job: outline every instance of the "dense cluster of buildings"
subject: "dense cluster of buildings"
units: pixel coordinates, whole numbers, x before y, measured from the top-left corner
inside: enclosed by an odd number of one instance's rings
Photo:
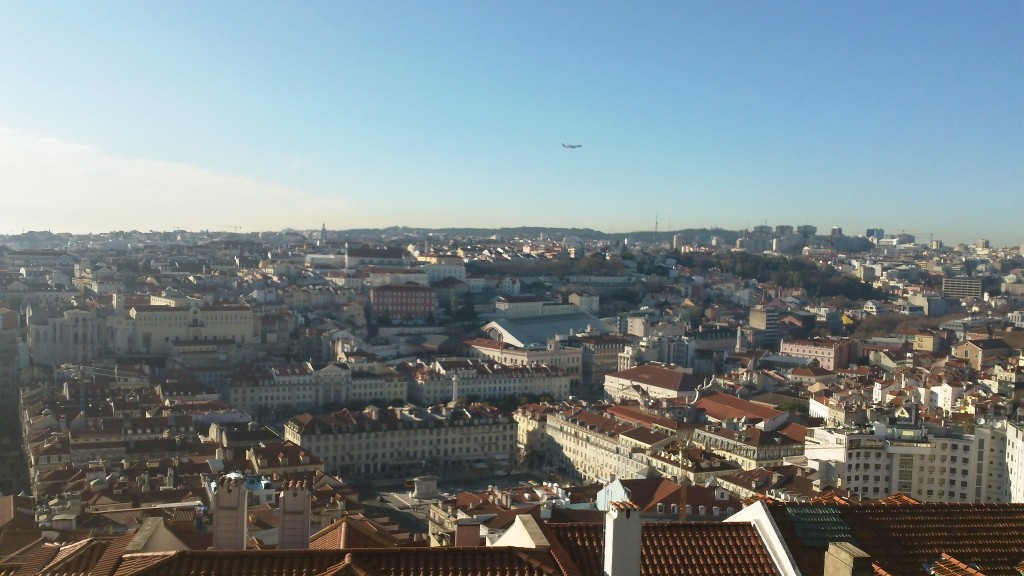
[[[325,555],[295,555],[293,561],[316,573],[373,573],[396,561],[418,566],[420,547],[454,548],[508,566],[508,573],[635,574],[630,567],[653,552],[638,543],[665,537],[686,546],[712,536],[733,546],[740,537],[766,574],[804,574],[839,564],[903,574],[904,563],[860,531],[871,509],[887,510],[893,524],[922,510],[977,523],[970,510],[1019,523],[1024,492],[1024,334],[1020,331],[1024,258],[1018,249],[918,244],[878,232],[854,240],[835,230],[822,245],[812,227],[761,227],[736,236],[669,246],[660,241],[480,239],[427,237],[357,242],[329,233],[210,237],[130,233],[85,239],[31,234],[0,248],[0,493],[7,494],[0,509],[0,570],[59,574],[58,557],[93,563],[79,573],[150,574],[132,553],[150,553],[166,573],[215,562],[201,550],[229,551],[217,561],[248,562],[246,549],[320,548]],[[817,299],[805,289],[746,278],[715,265],[737,250],[801,259],[878,289],[870,301]],[[353,485],[411,480],[422,500],[432,501],[428,531],[417,535],[364,512]],[[501,478],[517,472],[534,474],[543,483],[444,495],[432,485],[447,478]],[[948,545],[944,555],[920,557],[931,566],[988,566],[994,574],[1017,565]],[[25,530],[40,536],[16,551],[4,537]],[[524,566],[497,550],[534,550]],[[379,556],[337,556],[339,550],[383,549]],[[451,554],[435,565],[456,568],[469,560]],[[800,537],[828,525],[828,542]],[[689,528],[684,519],[713,521],[707,528]],[[623,528],[635,511],[645,528]],[[867,331],[880,317],[898,321]]]

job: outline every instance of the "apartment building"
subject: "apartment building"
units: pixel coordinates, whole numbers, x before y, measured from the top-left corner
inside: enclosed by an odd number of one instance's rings
[[[439,359],[429,364],[420,363],[411,367],[414,373],[409,385],[409,397],[412,402],[423,405],[430,405],[460,398],[474,398],[484,400],[495,400],[511,396],[518,397],[525,395],[547,395],[557,402],[566,398],[570,395],[571,375],[559,369],[544,365],[510,366],[487,360],[469,359]]]
[[[856,351],[856,344],[853,340],[823,339],[815,339],[811,340],[783,340],[780,346],[779,354],[816,360],[819,367],[829,370],[846,369],[855,357]]]
[[[804,451],[804,427],[797,424],[787,423],[774,430],[765,430],[755,425],[734,429],[711,423],[694,429],[691,436],[691,442],[693,446],[719,455],[725,459],[735,463],[744,470],[782,465],[786,458],[801,455]]]
[[[579,311],[579,307],[575,304],[552,301],[548,299],[531,295],[503,295],[495,304],[495,309],[506,317],[511,318],[538,317],[573,313]]]
[[[547,452],[548,464],[555,474],[585,482],[608,483],[619,477],[634,478],[646,467],[638,461],[630,458],[631,450],[619,439],[621,435],[637,428],[634,424],[619,421],[592,410],[573,407],[547,415],[546,430],[548,441]]]
[[[761,346],[767,349],[773,349],[777,343],[779,338],[780,328],[779,320],[780,314],[777,308],[770,307],[763,305],[756,305],[750,309],[748,320],[749,326],[754,329],[761,331]]]
[[[370,290],[369,295],[373,316],[378,319],[385,319],[398,323],[406,321],[422,321],[437,314],[437,303],[436,294],[433,288],[417,284],[408,284],[404,285],[388,285],[375,287]]]
[[[670,418],[647,412],[639,407],[615,405],[611,406],[587,408],[579,406],[572,406],[547,414],[546,434],[548,438],[547,465],[557,474],[582,481],[607,483],[617,478],[638,478],[654,473],[678,478],[681,470],[686,468],[686,464],[680,465],[680,456],[666,452],[679,438],[678,423]],[[712,472],[705,463],[705,472]]]
[[[225,393],[225,400],[243,412],[255,415],[286,411],[318,410],[324,401],[323,390],[315,375],[315,371],[307,361],[301,364],[252,365],[243,367],[229,377]]]
[[[547,346],[542,348],[538,347],[520,348],[500,341],[483,338],[477,338],[466,341],[470,356],[489,359],[498,363],[511,366],[524,366],[541,364],[559,369],[570,375],[570,386],[578,386],[581,382],[583,358],[583,349],[565,346],[561,340],[555,339],[549,340]]]
[[[966,340],[952,347],[952,355],[967,362],[974,370],[980,370],[986,367],[990,367],[1011,354],[1012,349],[1003,339],[996,338],[976,340]]]
[[[430,276],[423,270],[417,269],[384,268],[374,267],[367,267],[359,271],[367,277],[364,282],[364,286],[372,288],[390,285],[394,286],[416,284],[416,285],[427,286],[430,282]]]
[[[386,247],[350,247],[346,245],[344,257],[344,267],[348,270],[368,266],[406,267],[413,262],[413,257],[404,248]]]
[[[1024,420],[1007,421],[1006,461],[1008,502],[1024,503]]]
[[[427,408],[411,405],[387,408],[369,406],[362,411],[341,410],[326,414],[305,413],[293,417],[285,424],[285,439],[311,451],[323,460],[325,471],[347,476],[400,477],[426,469],[440,471],[454,466],[481,471],[508,471],[516,455],[516,422],[488,404],[475,403],[455,406],[438,405]]]
[[[321,393],[324,403],[336,405],[365,405],[376,402],[392,402],[405,403],[408,392],[408,379],[391,367],[378,362],[360,361],[354,357],[352,361],[332,363],[315,372],[314,378]]]
[[[421,270],[427,274],[429,282],[433,284],[451,278],[463,282],[466,278],[466,270],[464,264],[461,263],[461,259],[456,259],[459,263],[444,263],[440,262],[427,264],[422,266]],[[422,255],[419,260],[424,261]]]
[[[87,363],[105,350],[104,319],[98,315],[95,308],[78,307],[62,309],[53,309],[43,306],[28,306],[26,310],[28,329],[28,343],[32,356],[32,362],[38,365],[58,365],[64,363]]]
[[[171,354],[175,341],[229,340],[239,345],[257,341],[258,328],[253,310],[246,305],[222,305],[185,307],[138,305],[128,309],[127,317],[133,321],[129,325],[131,329],[129,351],[145,354]]]
[[[557,411],[553,405],[547,404],[526,404],[518,408],[511,416],[517,425],[517,451],[518,461],[524,464],[529,468],[538,468],[545,462],[547,445],[546,428],[547,415]]]
[[[572,337],[564,342],[564,346],[582,349],[582,385],[592,387],[601,386],[605,380],[605,376],[618,370],[618,357],[633,340],[619,336],[611,335],[585,334]]]
[[[977,427],[974,434],[960,434],[936,427],[910,423],[887,424],[876,422],[873,426],[841,429],[813,428],[808,430],[805,447],[805,454],[811,466],[835,485],[865,498],[879,498],[898,491],[927,502],[1006,502],[1010,499],[1007,463],[1007,428],[1003,423]]]
[[[941,292],[943,297],[962,299],[981,299],[982,295],[983,282],[981,278],[943,278]]]
[[[896,336],[913,346],[913,350],[927,352],[938,352],[943,345],[944,340],[941,334],[933,330],[904,329],[896,331]]]
[[[696,400],[698,388],[704,383],[700,377],[685,372],[679,366],[651,363],[608,374],[604,377],[604,388],[606,395],[616,401],[624,399],[636,400],[647,399],[681,399]]]

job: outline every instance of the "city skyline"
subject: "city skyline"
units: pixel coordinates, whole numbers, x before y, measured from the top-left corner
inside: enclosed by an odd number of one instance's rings
[[[100,4],[14,3],[0,9],[0,53],[8,54],[0,101],[0,235],[30,230],[101,232],[112,230],[263,230],[331,228],[578,227],[613,233],[653,229],[656,214],[663,229],[704,228],[744,229],[760,223],[842,227],[850,235],[874,227],[957,243],[987,238],[998,246],[1024,242],[1014,208],[1024,186],[1024,3],[751,3],[729,6],[659,2],[638,6],[575,2],[504,5],[386,3],[228,4]]]

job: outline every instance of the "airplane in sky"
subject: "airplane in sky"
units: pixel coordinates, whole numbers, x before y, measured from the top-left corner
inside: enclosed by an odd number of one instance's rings
[[[574,149],[582,147],[582,145],[578,144],[568,144],[562,143],[562,148]]]

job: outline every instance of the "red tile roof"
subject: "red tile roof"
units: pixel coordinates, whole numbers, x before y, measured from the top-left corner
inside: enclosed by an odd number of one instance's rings
[[[695,406],[705,410],[706,415],[714,420],[723,421],[727,419],[734,419],[747,418],[763,420],[770,420],[784,413],[770,406],[746,400],[730,395],[717,392],[713,392],[694,401]]]
[[[32,544],[41,543],[42,537],[42,532],[37,529],[11,529],[0,532],[0,559],[6,561],[10,561],[10,556],[16,556],[20,553],[24,553],[25,549]]]
[[[310,548],[318,550],[333,550],[357,548],[387,548],[403,546],[426,545],[426,540],[413,540],[407,532],[383,521],[367,517],[361,514],[354,514],[343,517],[338,521],[323,529],[310,537]]]
[[[650,363],[610,374],[609,376],[615,377],[646,385],[673,391],[694,391],[698,385],[703,383],[702,378],[690,374],[686,374],[679,370],[675,370]]]
[[[331,574],[386,574],[390,576],[445,576],[453,574],[499,574],[511,576],[549,576],[559,570],[551,552],[506,548],[426,548],[338,550],[265,550],[241,552],[235,551],[185,551],[157,554],[128,554],[114,576],[179,576],[188,574],[210,576],[325,576]]]
[[[62,547],[56,556],[41,569],[34,573],[38,576],[58,576],[84,574],[89,574],[100,559],[109,544],[109,540],[87,539]]]
[[[656,426],[671,430],[677,430],[679,425],[675,420],[654,414],[650,414],[639,407],[623,405],[611,405],[606,410],[607,414],[619,420],[642,425],[647,428],[653,428]]]
[[[710,576],[754,576],[778,574],[764,543],[753,526],[745,524],[693,523],[645,523],[642,528],[642,562],[641,575],[646,576],[676,576],[690,574]],[[603,574],[604,524],[553,524],[548,527],[563,545],[582,574]]]
[[[945,553],[931,566],[931,574],[934,576],[985,576],[982,572],[968,565]]]

